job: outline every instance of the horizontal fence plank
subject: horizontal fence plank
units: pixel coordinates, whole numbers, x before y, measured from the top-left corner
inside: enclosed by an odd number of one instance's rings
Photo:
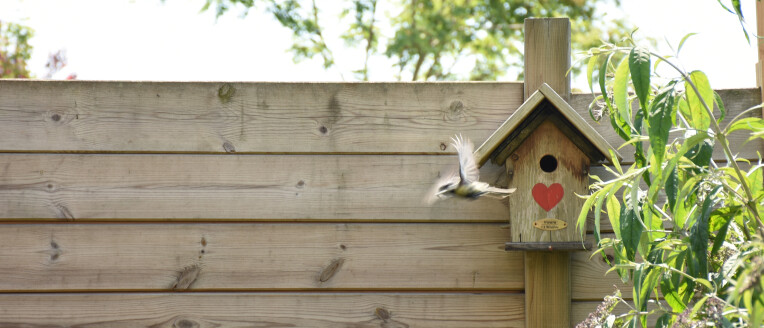
[[[503,246],[510,233],[499,224],[349,224],[315,223],[253,224],[222,224],[3,224],[0,229],[0,292],[59,291],[151,291],[184,290],[200,291],[243,290],[468,290],[523,290],[523,254],[504,251]]]
[[[293,155],[201,156],[197,155],[31,154],[0,154],[0,221],[47,220],[85,221],[90,220],[260,220],[419,221],[508,222],[508,202],[489,199],[470,201],[451,199],[430,205],[423,202],[438,176],[447,174],[458,165],[455,156]],[[488,163],[481,170],[481,180],[500,186],[506,186],[505,168]],[[593,167],[590,173],[606,179],[611,176],[603,167]],[[601,228],[603,232],[612,232],[607,215],[602,213]],[[593,222],[593,213],[589,213],[590,230]]]
[[[494,199],[444,201],[429,205],[424,202],[425,197],[439,175],[447,174],[459,164],[455,156],[416,155],[412,156],[337,155],[251,155],[239,156],[215,155],[0,154],[0,220],[50,219],[55,220],[255,220],[436,221],[463,221],[508,222],[507,203]],[[503,167],[488,165],[481,169],[481,180],[494,184],[506,184]]]
[[[587,252],[574,252],[571,256],[571,277],[572,299],[579,301],[585,301],[600,300],[606,295],[612,294],[616,287],[620,290],[624,299],[631,299],[633,294],[633,286],[631,282],[623,283],[618,275],[615,271],[606,272],[611,268],[600,254],[592,256],[593,251]],[[603,234],[601,238],[614,238],[615,234]],[[594,236],[589,234],[586,239],[594,244]],[[604,253],[613,261],[612,252],[608,250]]]
[[[480,145],[522,102],[523,84],[516,82],[358,83],[227,83],[205,82],[116,82],[4,80],[0,84],[0,152],[96,152],[307,153],[423,153],[434,154],[454,152],[448,145],[451,136],[460,132]],[[758,88],[747,89],[719,90],[729,112],[727,119],[760,102]],[[570,104],[616,148],[623,142],[607,123],[597,124],[589,118],[588,107],[593,97],[589,94],[573,94]],[[743,145],[746,136],[741,132],[732,135],[729,141],[742,158],[754,159],[763,143],[756,141]],[[715,159],[725,159],[720,150],[715,149]],[[633,161],[632,154],[624,153],[624,161]]]
[[[454,133],[462,133],[477,143],[487,138],[522,102],[523,84],[518,82],[482,83],[467,82],[445,83],[214,83],[192,82],[80,82],[5,80],[0,83],[0,150],[17,151],[211,152],[215,153],[236,152],[278,153],[289,152],[340,152],[443,153]]]
[[[7,327],[184,327],[401,327],[459,328],[464,327],[524,327],[524,302],[522,294],[390,294],[304,293],[216,293],[212,294],[186,293],[167,294],[0,294],[0,326]]]

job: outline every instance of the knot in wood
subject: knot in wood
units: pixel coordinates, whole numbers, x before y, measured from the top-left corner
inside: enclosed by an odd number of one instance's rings
[[[196,328],[201,326],[196,322],[192,320],[188,319],[179,319],[174,322],[173,325],[174,328]]]
[[[236,151],[234,145],[228,141],[225,141],[222,146],[224,150],[228,153],[233,153]]]
[[[218,97],[221,103],[225,104],[231,101],[231,99],[235,93],[235,89],[231,84],[227,83],[225,83],[219,88],[218,93]]]
[[[458,100],[453,100],[450,104],[447,109],[444,110],[444,120],[451,121],[459,119],[465,116],[466,107],[462,101]]]
[[[172,287],[173,290],[185,290],[190,288],[197,278],[202,268],[198,265],[193,265],[188,267],[181,271]]]
[[[387,310],[384,308],[379,307],[375,309],[374,315],[378,318],[384,321],[386,321],[390,319],[391,317],[391,313]]]
[[[344,262],[344,258],[339,258],[331,261],[321,272],[319,276],[319,281],[323,283],[331,279],[341,267]]]

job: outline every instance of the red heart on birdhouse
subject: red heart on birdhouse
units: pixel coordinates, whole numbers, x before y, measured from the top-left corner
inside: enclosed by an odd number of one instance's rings
[[[542,183],[537,183],[532,189],[532,194],[534,199],[544,210],[548,212],[558,204],[563,197],[564,193],[563,187],[558,183],[553,184],[548,187]]]

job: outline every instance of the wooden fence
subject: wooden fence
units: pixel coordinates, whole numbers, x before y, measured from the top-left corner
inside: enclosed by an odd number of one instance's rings
[[[253,326],[258,327],[524,327],[524,255],[502,250],[509,239],[507,204],[496,200],[448,201],[429,206],[421,201],[435,179],[457,165],[449,137],[460,132],[479,145],[523,102],[523,83],[197,83],[49,81],[2,80],[0,88],[0,326],[46,327],[50,326],[173,327]],[[600,260],[579,252],[571,257],[572,323],[580,322],[620,281],[615,274],[604,276],[607,266]],[[760,101],[759,89],[719,90],[732,116]],[[743,144],[739,135],[731,143],[741,157],[756,159],[761,143]],[[480,170],[484,181],[504,185],[504,168],[488,164]],[[571,104],[586,118],[591,95],[572,95]],[[590,122],[613,146],[621,143],[608,125]]]

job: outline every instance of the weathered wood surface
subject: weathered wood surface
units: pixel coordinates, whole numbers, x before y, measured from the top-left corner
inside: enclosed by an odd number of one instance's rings
[[[607,273],[610,267],[605,261],[600,254],[592,256],[592,252],[574,252],[571,257],[572,285],[572,298],[577,301],[596,301],[601,300],[606,295],[611,294],[614,290],[614,286],[620,289],[624,299],[631,299],[633,295],[633,286],[630,279],[627,283],[623,283],[617,273],[614,271]],[[594,243],[593,235],[589,234],[586,239],[589,242]],[[614,238],[614,234],[603,234],[602,238]],[[611,262],[613,260],[611,251],[606,251],[606,256],[610,255]]]
[[[571,286],[570,255],[566,252],[526,252],[524,257],[525,301],[526,327],[566,328],[570,326],[571,310]],[[529,18],[524,21],[525,43],[525,100],[536,89],[546,83],[552,86],[564,99],[568,99],[570,94],[570,77],[566,74],[570,67],[570,21],[566,18]],[[511,230],[512,242],[529,241],[571,241],[567,238],[574,234],[553,232],[545,236],[535,234],[529,238],[518,238],[518,231],[527,232],[524,225],[519,230],[515,223],[540,219],[517,217],[521,215],[542,214],[525,208],[533,208],[535,201],[522,204],[517,204],[530,194],[533,176],[549,186],[551,183],[549,175],[540,176],[536,170],[528,170],[529,161],[523,162],[535,156],[524,157],[522,156],[536,154],[533,150],[522,152],[538,141],[539,147],[553,152],[558,149],[548,143],[542,138],[536,141],[531,139],[544,128],[539,128],[525,141],[516,152],[522,158],[517,161],[514,174],[507,178],[509,186],[514,186],[525,189],[522,197],[513,197],[509,199],[511,225],[515,224]],[[565,198],[556,206],[563,208],[552,212],[554,218],[570,221],[567,215],[579,201],[568,202]],[[558,169],[553,175],[566,171],[559,168],[567,165],[573,172],[573,167],[580,165],[581,157],[568,159],[574,163],[558,163]],[[582,187],[588,179],[585,175],[577,175],[573,178],[579,181],[572,188],[565,183],[566,189]],[[507,171],[510,167],[511,157],[507,162]],[[588,157],[584,164],[588,166]],[[580,151],[574,147],[573,151]]]
[[[449,146],[451,136],[460,132],[479,145],[495,131],[523,101],[523,84],[515,82],[474,83],[257,83],[135,82],[1,80],[0,88],[0,150],[14,152],[114,152],[289,153],[398,153],[437,154],[454,152]],[[718,90],[730,112],[727,119],[760,102],[759,89]],[[570,102],[573,108],[615,148],[622,143],[608,123],[598,124],[591,121],[587,110],[593,95],[573,94]],[[741,144],[746,139],[742,133],[732,135],[731,143],[743,158],[754,159],[762,143]],[[634,160],[632,154],[623,154],[626,162]],[[714,158],[725,158],[718,151]]]
[[[545,120],[507,160],[507,170],[513,172],[508,178],[508,188],[518,188],[509,198],[509,212],[512,242],[559,242],[580,241],[580,234],[576,229],[576,222],[584,203],[583,199],[577,196],[588,192],[589,179],[588,175],[589,165],[589,158],[551,122]],[[537,184],[543,184],[544,199],[548,199],[547,194],[552,186],[557,184],[558,192],[562,193],[555,204],[545,204],[553,207],[545,209],[538,204],[532,192]],[[560,220],[568,225],[563,229],[547,231],[533,227],[533,221],[550,218]],[[555,169],[551,172],[543,171],[539,163],[545,155],[552,155],[555,159]]]
[[[0,294],[0,326],[5,327],[184,327],[359,327],[431,327],[435,328],[490,327],[524,327],[523,294],[431,294],[411,293],[397,294],[375,293],[367,294],[345,293],[221,293],[131,294],[98,294]]]
[[[0,154],[0,220],[50,219],[55,220],[255,220],[408,221],[433,221],[508,222],[506,202],[493,199],[455,200],[428,205],[423,200],[439,175],[447,174],[459,164],[456,156],[292,155],[152,155],[76,154]],[[494,184],[504,184],[504,168],[487,165],[481,171],[481,180]]]
[[[516,242],[518,243],[508,242],[505,245],[505,251],[542,251],[555,252],[578,251],[592,250],[592,243],[588,241],[584,243],[572,241],[570,242]]]
[[[484,83],[463,82],[453,83],[218,83],[176,82],[80,82],[3,80],[0,88],[0,149],[10,151],[183,152],[328,153],[380,152],[397,153],[443,153],[453,134],[461,133],[473,140],[484,140],[521,104],[523,84],[518,82]]]
[[[183,220],[204,221],[237,220],[271,221],[275,220],[300,221],[344,220],[349,221],[401,221],[508,222],[508,209],[505,202],[488,199],[473,201],[452,200],[428,205],[421,202],[439,174],[446,174],[458,164],[455,156],[404,156],[256,155],[242,156],[53,154],[0,154],[0,221],[31,221],[54,220],[78,221],[99,220],[128,220],[151,221]],[[481,170],[481,180],[505,187],[504,168],[488,163]],[[601,167],[593,167],[591,173],[606,179],[610,174]],[[606,214],[601,216],[601,227],[604,232],[612,231]],[[590,230],[593,216],[590,212]]]
[[[522,291],[523,287],[523,254],[505,252],[503,248],[509,232],[499,224],[334,224],[327,223],[232,224],[0,224],[0,286],[1,292],[56,291],[157,291],[180,290],[200,291],[241,290],[320,290],[324,291],[353,290],[365,291],[374,290],[447,290],[451,291],[510,290]]]
[[[527,18],[524,22],[524,49],[526,56],[524,56],[524,66],[525,78],[524,99],[528,99],[543,83],[547,84],[560,95],[563,99],[568,100],[571,94],[570,77],[567,73],[571,66],[571,46],[570,21],[566,18]]]

